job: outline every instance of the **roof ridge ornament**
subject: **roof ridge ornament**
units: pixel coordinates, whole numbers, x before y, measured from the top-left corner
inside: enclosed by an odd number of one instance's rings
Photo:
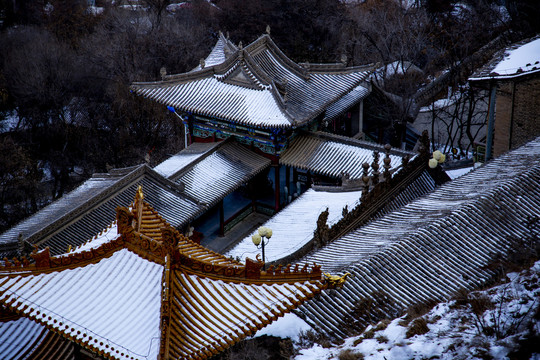
[[[201,58],[199,63],[200,63],[201,70],[202,69],[204,69],[205,65],[205,59],[203,58]]]
[[[266,34],[269,35],[270,35],[271,31],[271,29],[270,25],[267,24],[266,27]]]
[[[160,68],[160,73],[162,80],[164,80],[167,74],[167,71],[165,66],[164,66]]]

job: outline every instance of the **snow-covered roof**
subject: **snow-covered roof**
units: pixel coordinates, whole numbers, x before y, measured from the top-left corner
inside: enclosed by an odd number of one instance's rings
[[[48,250],[31,254],[36,263],[20,262],[9,262],[0,267],[0,306],[46,327],[102,357],[113,359],[207,359],[260,329],[322,291],[327,286],[321,277],[320,268],[314,267],[284,271],[262,271],[262,262],[252,261],[243,264],[211,251],[187,239],[167,224],[144,199],[142,192],[138,191],[132,209],[118,207],[117,212],[117,229],[119,236],[94,248],[79,249],[67,255],[51,257]],[[28,327],[28,335],[34,332],[34,328]]]
[[[354,105],[359,103],[362,100],[367,97],[370,93],[369,89],[364,85],[359,85],[352,90],[326,109],[324,120],[328,121],[333,119],[341,115],[350,108]]]
[[[234,43],[224,36],[221,30],[218,35],[218,39],[216,43],[212,49],[210,53],[204,60],[204,67],[209,67],[221,64],[233,53],[238,49]],[[191,71],[202,70],[201,64],[200,64]]]
[[[270,165],[271,161],[264,157],[255,153],[232,139],[228,139],[214,148],[212,152],[198,158],[168,178],[178,184],[182,184],[185,193],[194,198],[211,206],[238,188]]]
[[[314,173],[339,178],[344,173],[348,174],[351,179],[361,179],[363,172],[362,164],[366,162],[370,164],[373,162],[373,151],[380,151],[379,164],[382,170],[385,148],[382,146],[367,142],[319,132],[299,135],[295,138],[283,153],[280,159],[280,164],[290,166],[301,169],[308,170]],[[391,149],[390,155],[391,161],[391,168],[396,169],[401,163],[402,157],[406,155],[412,156],[414,154],[396,149]]]
[[[267,262],[273,262],[288,256],[300,249],[312,239],[319,215],[328,208],[329,212],[328,222],[330,226],[342,218],[342,210],[346,205],[350,210],[359,202],[362,191],[337,192],[317,191],[309,188],[306,192],[262,225],[273,229],[273,234],[268,244],[265,248],[265,257]],[[246,237],[230,250],[225,255],[243,259],[247,257],[255,257],[260,251],[253,245],[251,237],[254,233]]]
[[[441,186],[434,191],[353,231],[301,260],[307,263],[321,259],[323,270],[334,271],[341,270],[350,272],[353,276],[338,293],[331,297],[324,294],[315,301],[305,305],[302,310],[309,323],[327,332],[341,334],[343,320],[353,309],[356,300],[373,297],[378,293],[387,295],[390,307],[400,309],[430,299],[440,299],[450,296],[460,288],[471,289],[484,283],[495,274],[487,266],[500,254],[507,254],[513,238],[525,239],[529,231],[526,226],[527,216],[537,216],[540,212],[540,165],[537,160],[540,153],[540,137],[533,141],[494,160],[477,169]]]
[[[113,169],[107,174],[97,174],[72,191],[0,235],[0,244],[8,244],[17,243],[20,233],[24,240],[31,244],[37,244],[42,248],[49,246],[53,254],[59,254],[65,252],[68,246],[78,246],[111,224],[114,219],[114,209],[121,204],[129,204],[137,186],[142,185],[149,200],[153,202],[158,210],[175,226],[180,226],[190,221],[203,211],[204,207],[181,191],[181,187],[162,177],[145,165],[122,169]]]
[[[492,79],[507,79],[540,72],[540,35],[537,35],[536,37],[518,42],[495,54],[493,58],[484,66],[472,75],[468,80],[473,81]]]
[[[160,334],[159,322],[162,266],[145,260],[125,248],[95,264],[63,271],[28,275],[23,278],[14,275],[2,282],[0,293],[0,301],[4,304],[15,302],[13,307],[22,315],[61,332],[76,342],[88,342],[96,352],[109,354],[121,359],[142,359],[146,357],[155,358],[159,349],[159,342],[151,339],[159,340]]]
[[[24,358],[27,354],[33,350],[33,347],[43,341],[48,332],[43,326],[28,319],[23,317],[11,319],[3,322],[0,316],[0,353],[4,360],[14,360]]]
[[[131,88],[136,93],[184,112],[229,121],[236,124],[266,128],[287,128],[301,125],[315,118],[331,105],[363,83],[370,73],[371,68],[347,68],[342,64],[310,64],[298,65],[285,56],[268,35],[263,35],[245,48],[238,48],[222,62],[217,64],[212,60],[209,66],[183,74],[175,75],[166,75],[162,81],[143,83],[134,83]],[[220,51],[219,41],[214,50],[219,54],[226,52]],[[219,62],[222,56],[211,57]]]
[[[195,161],[214,149],[219,143],[216,142],[212,143],[194,143],[190,145],[185,149],[163,161],[163,162],[154,167],[154,171],[167,178],[171,178],[189,164]]]

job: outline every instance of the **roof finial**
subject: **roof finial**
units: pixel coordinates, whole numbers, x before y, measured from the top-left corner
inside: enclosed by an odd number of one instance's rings
[[[266,27],[266,34],[270,35],[271,31],[271,29],[270,25],[267,24]]]
[[[206,59],[202,58],[200,60],[200,65],[201,69],[204,69],[205,65],[205,60]]]
[[[241,49],[243,48],[243,45],[241,40],[238,45],[238,48]]]
[[[227,31],[226,34],[226,39],[228,40],[230,37],[229,31]]]
[[[373,161],[371,165],[372,169],[373,169],[372,174],[372,184],[375,185],[379,182],[379,176],[380,174],[378,170],[379,168],[379,152],[375,150],[373,153]]]
[[[167,73],[166,67],[164,65],[162,68],[161,66],[160,73],[162,80],[166,77]]]

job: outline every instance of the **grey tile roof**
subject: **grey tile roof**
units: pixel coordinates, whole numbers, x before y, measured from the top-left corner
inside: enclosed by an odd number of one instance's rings
[[[239,48],[222,63],[184,74],[165,76],[163,81],[144,83],[133,83],[132,88],[136,93],[177,109],[183,112],[221,119],[249,126],[269,128],[299,126],[313,119],[342,97],[361,85],[370,74],[372,68],[346,68],[341,64],[307,64],[301,66],[288,59],[276,46],[268,35],[264,35],[243,49]]]
[[[328,107],[325,114],[324,120],[331,120],[341,115],[350,108],[354,105],[359,103],[362,100],[367,97],[370,93],[369,89],[364,85],[359,85],[347,94],[333,104]]]
[[[382,170],[385,148],[376,144],[320,132],[316,133],[308,133],[297,136],[291,143],[283,153],[280,159],[280,164],[311,171],[314,173],[334,177],[340,177],[342,173],[347,173],[351,179],[361,179],[363,172],[362,164],[366,162],[373,163],[373,151],[380,151],[379,164]],[[395,169],[400,166],[402,157],[406,155],[412,156],[414,154],[396,149],[392,149],[390,154],[392,168]]]
[[[179,186],[165,179],[145,165],[119,170],[113,170],[108,174],[97,174],[77,188],[7,231],[0,235],[0,243],[7,244],[16,242],[19,234],[23,234],[23,238],[30,244],[39,244],[40,249],[49,245],[52,254],[64,253],[69,245],[77,246],[88,240],[111,224],[115,219],[115,210],[117,206],[126,206],[132,202],[138,185],[142,185],[145,196],[171,225],[180,226],[190,221],[203,211],[204,207],[182,192]]]
[[[261,171],[270,165],[270,160],[251,151],[231,138],[219,144],[213,151],[193,162],[169,178],[177,183],[183,185],[185,193],[205,203],[209,206],[213,205],[235,190]],[[167,218],[165,214],[162,215]]]
[[[221,64],[234,52],[238,49],[231,41],[224,36],[222,32],[219,32],[218,39],[215,45],[212,49],[210,53],[204,60],[205,67],[208,67]],[[199,65],[192,70],[193,71],[202,70],[200,63]]]
[[[168,178],[172,178],[185,167],[211,151],[221,143],[215,142],[213,143],[193,143],[178,153],[170,157],[158,165],[154,167],[154,170],[161,175]]]
[[[412,304],[432,299],[442,299],[450,296],[460,288],[470,289],[483,284],[495,274],[486,267],[499,253],[503,255],[509,251],[510,238],[524,238],[529,233],[524,221],[527,217],[540,214],[540,163],[536,160],[540,154],[540,137],[533,142],[506,154],[414,201],[348,234],[317,253],[306,257],[304,261],[322,260],[323,271],[346,271],[354,275],[346,283],[342,290],[329,294],[322,294],[320,298],[304,305],[301,311],[311,324],[329,333],[343,334],[343,321],[352,312],[355,302],[363,298],[370,298],[381,292],[387,294],[395,309],[402,309]]]

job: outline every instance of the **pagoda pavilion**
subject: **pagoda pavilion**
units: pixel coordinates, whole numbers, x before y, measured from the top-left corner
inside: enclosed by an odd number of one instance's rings
[[[370,94],[371,86],[368,80],[373,70],[372,66],[346,67],[344,63],[325,64],[296,63],[287,57],[274,43],[268,31],[248,46],[235,45],[221,33],[209,56],[191,71],[183,74],[169,75],[162,69],[162,80],[154,82],[141,82],[132,84],[131,89],[135,93],[163,104],[180,118],[185,127],[186,144],[197,142],[214,142],[231,138],[272,160],[273,184],[286,183],[274,188],[274,212],[282,207],[282,193],[288,188],[290,194],[290,167],[280,168],[282,155],[296,136],[322,129],[343,130],[348,137],[362,137],[363,119],[363,99]],[[306,172],[304,190],[310,186]],[[281,180],[280,171],[287,176],[287,181]],[[293,184],[296,184],[297,174],[293,173]],[[331,181],[340,181],[339,175]]]
[[[56,359],[206,359],[230,347],[339,281],[335,279],[323,279],[320,268],[314,264],[303,266],[271,267],[264,271],[262,261],[248,259],[246,263],[241,263],[211,251],[193,242],[176,231],[145,201],[140,187],[131,207],[117,207],[117,220],[92,240],[75,250],[59,256],[50,256],[49,248],[32,254],[33,262],[26,258],[4,262],[0,269],[0,350],[4,359],[41,358],[46,355]],[[17,333],[25,335],[14,338]]]
[[[200,62],[199,66],[187,73],[168,76],[162,68],[162,81],[134,83],[131,88],[135,93],[163,104],[180,116],[186,127],[189,143],[197,141],[212,142],[233,136],[240,142],[254,147],[277,160],[292,138],[302,129],[318,129],[323,122],[327,122],[360,103],[370,92],[370,84],[366,81],[373,70],[371,66],[357,67],[346,67],[343,63],[331,64],[297,64],[287,57],[276,45],[268,34],[264,34],[246,47],[236,46],[220,32],[218,41],[208,57]],[[357,110],[355,118],[350,120],[351,136],[362,132],[362,113]]]

